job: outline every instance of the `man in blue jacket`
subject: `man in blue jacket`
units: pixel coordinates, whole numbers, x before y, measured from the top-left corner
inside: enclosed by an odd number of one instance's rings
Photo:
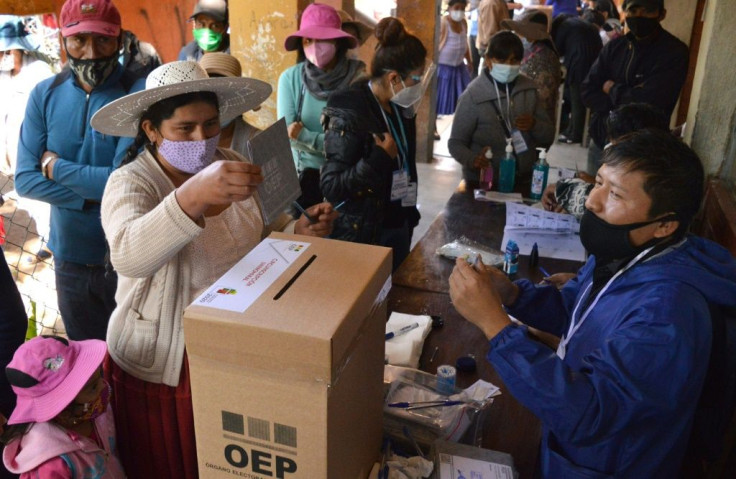
[[[581,86],[583,104],[592,111],[589,132],[593,140],[589,146],[587,170],[593,176],[601,163],[601,152],[606,143],[605,121],[610,111],[623,104],[638,102],[646,103],[661,109],[667,118],[671,116],[686,78],[690,51],[684,43],[662,28],[661,23],[667,15],[663,0],[624,0],[623,7],[629,31],[626,35],[610,41],[602,50]]]
[[[553,286],[537,286],[524,279],[513,283],[498,270],[481,265],[477,270],[460,260],[450,278],[450,294],[457,311],[480,328],[491,342],[487,357],[514,396],[541,419],[543,430],[540,465],[543,477],[562,478],[584,477],[669,478],[678,476],[709,361],[712,335],[709,307],[736,306],[736,262],[729,252],[713,242],[685,234],[702,201],[704,176],[701,162],[691,149],[664,131],[640,130],[607,148],[581,222],[580,237],[591,256],[575,278],[559,290]],[[556,351],[529,337],[526,324],[562,338]],[[512,324],[506,311],[525,324]]]
[[[114,273],[105,274],[106,243],[100,220],[100,202],[108,176],[122,158],[131,141],[100,134],[90,127],[90,118],[102,106],[125,95],[132,89],[139,89],[140,85],[130,88],[135,79],[126,77],[119,61],[121,42],[121,22],[119,12],[109,0],[68,0],[61,9],[60,24],[68,65],[61,73],[38,84],[31,93],[20,135],[15,185],[19,195],[51,203],[51,227],[49,247],[54,254],[58,305],[68,336],[75,340],[95,338],[105,340],[108,318],[115,306],[114,296],[117,281]]]

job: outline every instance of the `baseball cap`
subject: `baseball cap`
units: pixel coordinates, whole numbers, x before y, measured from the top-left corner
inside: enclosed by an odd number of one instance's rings
[[[624,0],[622,7],[624,11],[628,8],[638,6],[650,9],[655,9],[664,10],[664,0]]]
[[[199,0],[195,6],[194,13],[189,18],[190,20],[195,18],[198,14],[204,14],[209,16],[219,22],[228,23],[228,13],[227,2],[224,0]]]
[[[119,12],[112,2],[108,0],[67,0],[62,7],[60,17],[61,32],[63,37],[68,37],[83,32],[87,32],[116,37],[120,34],[121,20]]]
[[[8,425],[16,424],[49,421],[58,415],[73,401],[100,366],[107,350],[105,341],[98,340],[72,341],[61,337],[51,336],[38,336],[23,344],[15,353],[12,360],[7,366],[5,372],[9,382],[17,397],[16,406],[8,420]]]

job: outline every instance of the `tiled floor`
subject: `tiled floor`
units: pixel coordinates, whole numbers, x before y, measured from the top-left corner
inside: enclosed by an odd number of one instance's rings
[[[437,127],[441,137],[434,145],[434,160],[429,163],[419,163],[417,166],[419,178],[418,207],[422,217],[419,224],[415,229],[412,240],[412,247],[419,241],[456,188],[461,178],[461,171],[460,166],[450,155],[446,145],[451,132],[452,116],[444,116],[437,119]],[[556,143],[549,149],[548,160],[551,166],[561,167],[573,169],[585,169],[587,154],[587,149],[578,144],[571,145]]]

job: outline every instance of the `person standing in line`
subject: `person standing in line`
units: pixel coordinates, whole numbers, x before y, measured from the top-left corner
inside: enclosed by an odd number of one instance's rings
[[[539,100],[542,104],[550,120],[554,122],[556,118],[559,91],[559,87],[562,80],[562,75],[559,55],[547,31],[548,17],[544,12],[533,9],[527,9],[515,20],[505,20],[501,23],[504,29],[511,30],[521,37],[524,45],[524,57],[521,63],[520,73],[531,79],[536,83]]]
[[[437,75],[437,100],[436,115],[449,115],[454,114],[459,97],[470,82],[470,75],[469,70],[473,69],[467,34],[468,28],[465,16],[466,0],[449,0],[448,5],[448,14],[442,17],[441,21]]]
[[[689,53],[688,46],[663,28],[660,23],[667,17],[663,0],[624,0],[623,7],[629,32],[624,36],[610,41],[600,53],[581,85],[582,101],[592,111],[589,130],[592,140],[588,152],[588,173],[594,175],[601,163],[602,149],[606,142],[605,122],[609,112],[622,104],[637,102],[647,103],[661,109],[667,118],[671,116],[687,76]]]
[[[577,16],[579,13],[577,9],[579,1],[575,0],[546,0],[545,6],[553,6],[552,17],[554,18],[561,14],[564,14],[573,16]]]
[[[476,42],[476,46],[481,58],[485,58],[489,42],[492,36],[496,33],[502,30],[501,23],[504,19],[510,18],[507,4],[502,0],[481,0],[478,9],[478,30]]]
[[[559,54],[564,60],[564,65],[566,69],[565,84],[565,101],[569,100],[569,120],[565,129],[558,137],[558,141],[569,144],[581,142],[585,126],[586,111],[581,96],[581,86],[591,66],[595,61],[602,47],[602,43],[596,26],[577,16],[570,16],[563,14],[558,16],[553,20],[550,32]],[[563,118],[568,110],[566,107],[563,111]]]
[[[61,34],[69,66],[55,76],[39,83],[31,92],[20,136],[15,183],[19,195],[51,203],[51,227],[48,248],[53,251],[58,305],[67,335],[74,340],[105,338],[109,317],[115,306],[116,274],[105,269],[107,247],[100,220],[100,201],[109,175],[124,155],[130,141],[95,131],[90,125],[90,118],[101,107],[141,87],[143,83],[128,75],[120,64],[121,34],[121,15],[110,0],[67,0],[62,7],[60,18]]]
[[[388,17],[381,20],[375,30],[378,45],[371,63],[370,79],[359,80],[349,89],[334,93],[329,99],[323,115],[326,161],[322,172],[321,189],[326,199],[334,204],[346,202],[335,222],[332,238],[348,241],[385,246],[393,248],[393,270],[397,268],[409,253],[413,231],[421,218],[416,205],[418,182],[416,163],[416,110],[432,77],[433,65],[426,67],[426,49],[418,38],[407,31],[400,19]]]
[[[204,54],[211,52],[221,52],[230,53],[229,17],[228,8],[226,0],[199,0],[195,6],[194,12],[189,19],[192,24],[194,40],[185,45],[179,52],[178,60],[188,60],[199,61]]]
[[[298,51],[302,61],[284,71],[279,77],[277,100],[277,117],[285,117],[292,148],[292,154],[299,177],[302,195],[297,201],[304,209],[323,200],[319,185],[321,169],[325,162],[324,143],[325,134],[320,123],[320,117],[330,95],[336,91],[345,89],[365,71],[365,64],[361,61],[347,58],[347,51],[358,46],[357,39],[341,29],[342,21],[336,10],[330,6],[316,3],[308,6],[302,14],[299,30],[285,38],[286,51]]]

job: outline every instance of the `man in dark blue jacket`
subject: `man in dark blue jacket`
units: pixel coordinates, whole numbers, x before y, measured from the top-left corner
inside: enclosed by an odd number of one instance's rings
[[[688,47],[684,43],[662,28],[660,22],[667,16],[663,0],[624,0],[623,7],[629,32],[624,36],[609,42],[603,49],[582,85],[582,98],[585,105],[591,110],[590,133],[592,140],[588,155],[588,173],[594,175],[601,163],[601,152],[606,143],[605,119],[610,111],[623,104],[635,102],[643,102],[659,108],[669,119],[676,104],[687,74],[689,55]]]
[[[19,195],[51,203],[51,227],[49,247],[54,254],[58,305],[68,336],[73,340],[105,339],[108,319],[115,306],[116,274],[105,272],[106,243],[100,220],[100,202],[108,176],[121,160],[132,140],[100,134],[91,128],[90,119],[99,108],[143,86],[125,73],[120,63],[121,21],[117,8],[108,0],[67,0],[61,9],[60,26],[69,64],[61,73],[40,83],[31,91],[19,141],[15,185]]]
[[[641,129],[607,148],[581,222],[580,238],[591,255],[576,277],[559,290],[552,285],[540,286],[523,279],[513,283],[500,271],[480,265],[477,269],[459,260],[450,278],[450,294],[457,311],[480,328],[490,341],[488,358],[514,397],[541,419],[543,430],[540,461],[542,477],[558,478],[589,477],[656,478],[678,477],[709,363],[712,335],[710,307],[736,307],[736,260],[721,245],[685,234],[702,201],[704,177],[702,165],[692,150],[667,132]],[[556,351],[530,338],[526,324],[561,337]],[[506,311],[525,324],[512,324]]]

